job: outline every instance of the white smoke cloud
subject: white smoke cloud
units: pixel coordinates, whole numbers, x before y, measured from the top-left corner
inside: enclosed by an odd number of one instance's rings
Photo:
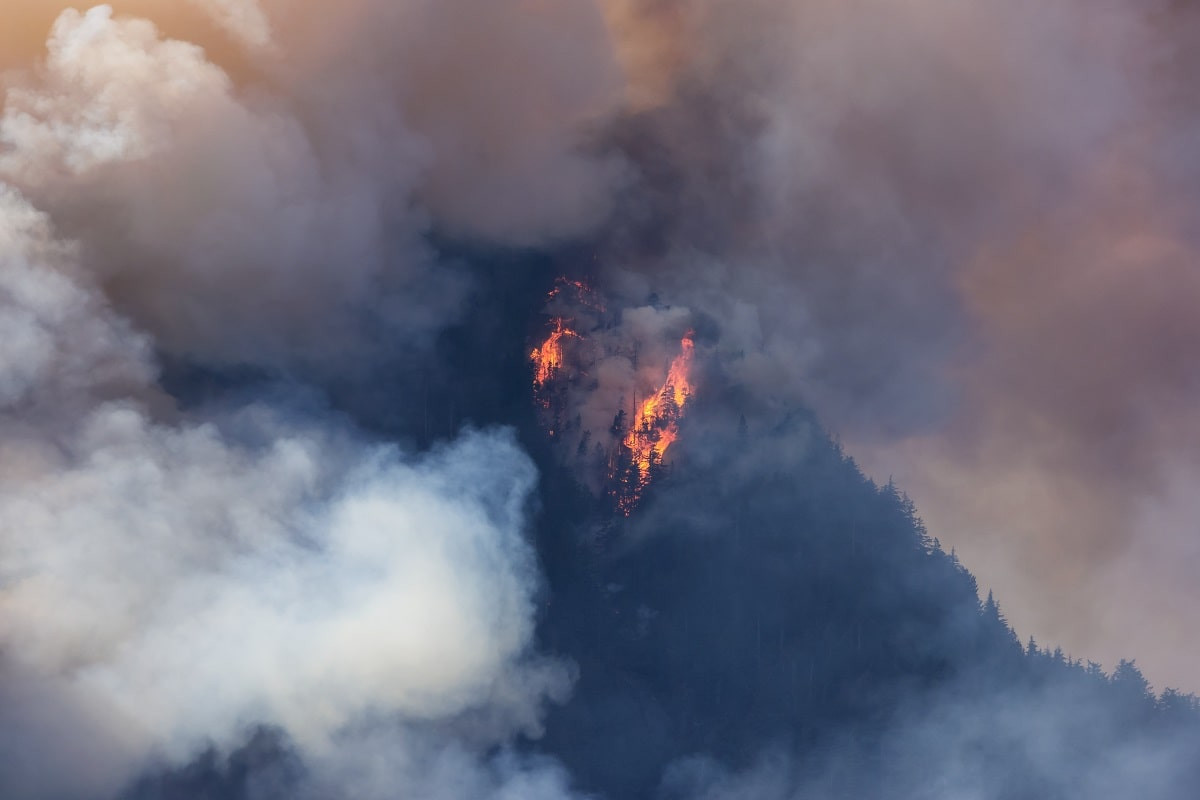
[[[0,316],[0,338],[5,342],[0,352],[0,408],[10,409],[55,398],[60,402],[109,387],[145,385],[153,373],[147,358],[148,341],[125,323],[102,313],[103,300],[72,281],[66,274],[72,262],[72,249],[55,241],[45,218],[26,205],[12,189],[0,184],[0,254],[5,268],[0,274],[0,294],[5,300]]]
[[[0,322],[12,346],[0,367],[0,438],[7,455],[0,495],[0,647],[7,670],[58,698],[45,712],[85,720],[104,738],[88,755],[111,763],[98,773],[116,781],[156,754],[178,763],[209,743],[234,748],[254,723],[278,724],[305,750],[327,759],[340,731],[370,714],[415,721],[445,719],[482,707],[508,722],[500,729],[535,731],[541,699],[562,694],[569,682],[564,666],[529,660],[537,579],[533,552],[523,537],[526,502],[537,475],[509,434],[476,432],[418,459],[390,447],[365,445],[339,430],[288,421],[269,409],[247,409],[230,423],[242,440],[211,422],[159,423],[135,399],[95,401],[80,415],[73,413],[111,372],[143,385],[152,372],[142,339],[104,308],[98,295],[37,261],[39,254],[68,252],[47,238],[46,222],[9,191],[3,196]],[[49,731],[33,770],[80,745],[53,724],[27,727]],[[10,762],[4,772],[9,791],[30,790],[30,775]],[[13,741],[2,740],[0,760],[12,755]],[[81,770],[76,779],[97,781],[97,770]],[[246,430],[262,443],[246,444]]]
[[[244,96],[197,46],[160,38],[149,21],[115,18],[103,5],[85,13],[66,11],[55,24],[44,69],[9,91],[0,127],[0,175],[21,187],[68,234],[80,240],[85,268],[97,275],[114,304],[154,335],[159,348],[213,362],[277,363],[298,360],[323,361],[360,339],[354,314],[384,313],[378,295],[395,298],[398,331],[426,331],[448,318],[461,298],[452,277],[433,270],[409,218],[386,219],[389,197],[405,197],[422,167],[419,144],[395,120],[361,121],[355,134],[369,151],[361,156],[325,153],[286,102],[268,95]],[[425,281],[421,304],[399,301],[396,291],[413,280]]]
[[[205,234],[192,211],[177,213],[158,167],[186,168],[196,182],[234,180],[242,169],[252,191],[262,178],[250,159],[222,171],[220,130],[189,130],[213,113],[220,129],[257,140],[263,155],[292,152],[289,122],[271,127],[232,100],[228,81],[188,45],[160,41],[145,22],[116,22],[101,9],[63,15],[52,36],[47,88],[12,90],[5,109],[3,171],[81,232],[80,244],[58,241],[51,221],[7,184],[0,191],[0,444],[0,674],[7,703],[0,713],[0,793],[14,798],[107,796],[152,763],[181,764],[209,745],[232,750],[259,724],[278,725],[323,774],[338,775],[361,727],[373,729],[392,781],[441,787],[447,758],[477,771],[472,786],[495,785],[498,798],[535,789],[547,798],[565,793],[563,777],[551,764],[507,768],[481,760],[479,752],[519,733],[536,735],[543,700],[563,697],[570,684],[570,668],[532,653],[537,570],[524,527],[536,470],[508,432],[471,432],[420,457],[364,440],[341,423],[260,405],[214,415],[173,409],[156,387],[152,347],[179,343],[228,358],[260,323],[247,309],[268,299],[280,260],[237,262],[249,275],[201,255],[223,225],[253,225],[233,213]],[[158,257],[128,264],[91,259],[113,230],[89,240],[89,225],[105,225],[101,191],[130,203],[117,213]],[[250,203],[281,218],[304,213],[270,191]],[[140,329],[116,311],[147,312],[157,302],[169,322]],[[119,286],[130,275],[91,269],[98,264],[145,271],[132,283],[150,288],[136,300]],[[245,314],[233,303],[228,327],[219,323],[232,281],[247,289]],[[436,723],[452,731],[436,741],[399,728]],[[479,719],[454,736],[455,720],[474,715]],[[154,208],[147,186],[163,193],[163,208]],[[319,284],[318,273],[285,277]],[[269,325],[288,324],[268,311]]]
[[[157,428],[132,408],[105,406],[94,411],[74,437],[68,464],[6,482],[0,509],[7,590],[2,601],[4,640],[19,663],[42,674],[71,676],[66,682],[89,690],[129,732],[184,758],[208,738],[232,745],[248,720],[279,724],[307,748],[320,746],[358,715],[371,710],[420,718],[449,716],[483,702],[521,655],[532,637],[531,593],[537,586],[530,550],[521,537],[523,503],[535,477],[531,465],[504,436],[476,434],[420,463],[405,463],[397,453],[367,451],[341,464],[319,433],[297,432],[257,452],[230,444],[212,427]],[[543,687],[533,686],[524,702],[535,703]],[[548,689],[562,675],[547,673]]]
[[[192,4],[206,12],[219,24],[246,46],[258,49],[268,48],[272,41],[271,23],[261,6],[252,0],[189,0]]]

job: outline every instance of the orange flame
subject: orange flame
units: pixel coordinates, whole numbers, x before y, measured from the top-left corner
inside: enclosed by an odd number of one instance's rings
[[[695,349],[694,332],[690,331],[681,339],[681,353],[671,363],[665,383],[661,388],[643,402],[623,443],[630,453],[637,472],[634,483],[624,495],[618,498],[618,506],[626,516],[630,514],[650,480],[652,467],[661,463],[668,449],[678,436],[678,422],[684,406],[692,395],[693,387],[690,381],[690,371]]]
[[[565,319],[558,317],[555,321],[555,327],[541,346],[532,351],[530,357],[536,368],[534,379],[536,389],[542,389],[555,375],[562,366],[564,361],[562,343],[563,338],[580,338],[578,333],[566,325]]]
[[[610,431],[593,430],[595,412],[588,412],[592,418],[585,423],[580,413],[571,417],[573,390],[591,391],[580,382],[601,351],[629,355],[625,350],[610,351],[613,342],[604,333],[615,323],[604,316],[604,299],[585,281],[558,277],[547,295],[547,312],[554,315],[544,340],[529,352],[533,375],[533,397],[550,438],[576,447],[571,462],[583,470],[583,480],[594,489],[602,490],[612,502],[611,508],[629,517],[652,481],[659,475],[668,451],[677,439],[684,408],[693,394],[691,371],[695,353],[694,331],[689,331],[682,337],[680,353],[670,363],[664,383],[656,392],[635,405],[632,424],[626,428],[626,410],[621,408]],[[602,332],[598,346],[574,346],[567,340],[588,338],[576,328],[576,312],[591,330]]]

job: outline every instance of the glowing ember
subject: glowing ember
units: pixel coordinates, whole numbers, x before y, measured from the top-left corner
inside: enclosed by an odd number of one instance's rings
[[[638,411],[632,426],[624,438],[623,445],[630,453],[636,473],[633,477],[633,482],[618,498],[618,507],[627,516],[631,513],[649,482],[653,468],[662,462],[667,451],[678,435],[678,423],[684,406],[693,392],[689,377],[694,352],[694,333],[690,331],[681,340],[681,353],[672,362],[665,382],[659,391],[645,400]]]
[[[542,389],[556,374],[563,364],[563,355],[562,342],[564,338],[579,338],[579,334],[568,326],[563,318],[555,318],[555,327],[540,347],[534,349],[529,357],[535,366],[535,374],[534,378],[535,388]]]
[[[596,293],[587,282],[579,280],[570,280],[564,277],[556,279],[555,285],[547,295],[547,300],[551,301],[558,297],[565,291],[569,292],[578,303],[597,311],[604,311],[604,304]]]

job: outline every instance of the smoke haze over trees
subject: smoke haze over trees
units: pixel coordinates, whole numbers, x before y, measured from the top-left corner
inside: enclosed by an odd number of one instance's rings
[[[53,0],[11,0],[0,19],[0,797],[68,800],[733,798],[1191,798],[1200,786],[1196,542],[1200,162],[1195,154],[1200,13],[1185,2],[1034,0],[486,0],[125,0],[83,9]]]

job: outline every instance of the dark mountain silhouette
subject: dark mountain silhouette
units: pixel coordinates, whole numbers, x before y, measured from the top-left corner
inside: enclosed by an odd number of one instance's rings
[[[440,410],[434,421],[419,413],[373,417],[369,407],[346,408],[347,415],[418,442],[451,433],[462,420],[516,424],[543,472],[535,538],[545,581],[538,638],[542,649],[575,662],[579,676],[569,701],[548,710],[544,737],[514,744],[522,752],[553,756],[564,764],[582,793],[611,798],[755,797],[904,798],[983,798],[1186,797],[1200,784],[1200,708],[1195,697],[1169,689],[1156,695],[1131,659],[1107,674],[1098,666],[1030,642],[1022,647],[991,592],[982,598],[971,572],[928,531],[900,487],[872,483],[807,410],[772,408],[710,366],[681,426],[678,444],[636,511],[627,519],[582,485],[547,440],[529,408],[524,326],[482,304],[477,316],[440,339],[437,358],[458,368],[441,371],[407,401]],[[123,797],[127,800],[304,797],[304,771],[278,733],[261,729],[241,752],[208,755],[187,768],[146,776]],[[501,303],[526,292],[497,292]],[[396,418],[410,420],[408,429],[390,427]]]

